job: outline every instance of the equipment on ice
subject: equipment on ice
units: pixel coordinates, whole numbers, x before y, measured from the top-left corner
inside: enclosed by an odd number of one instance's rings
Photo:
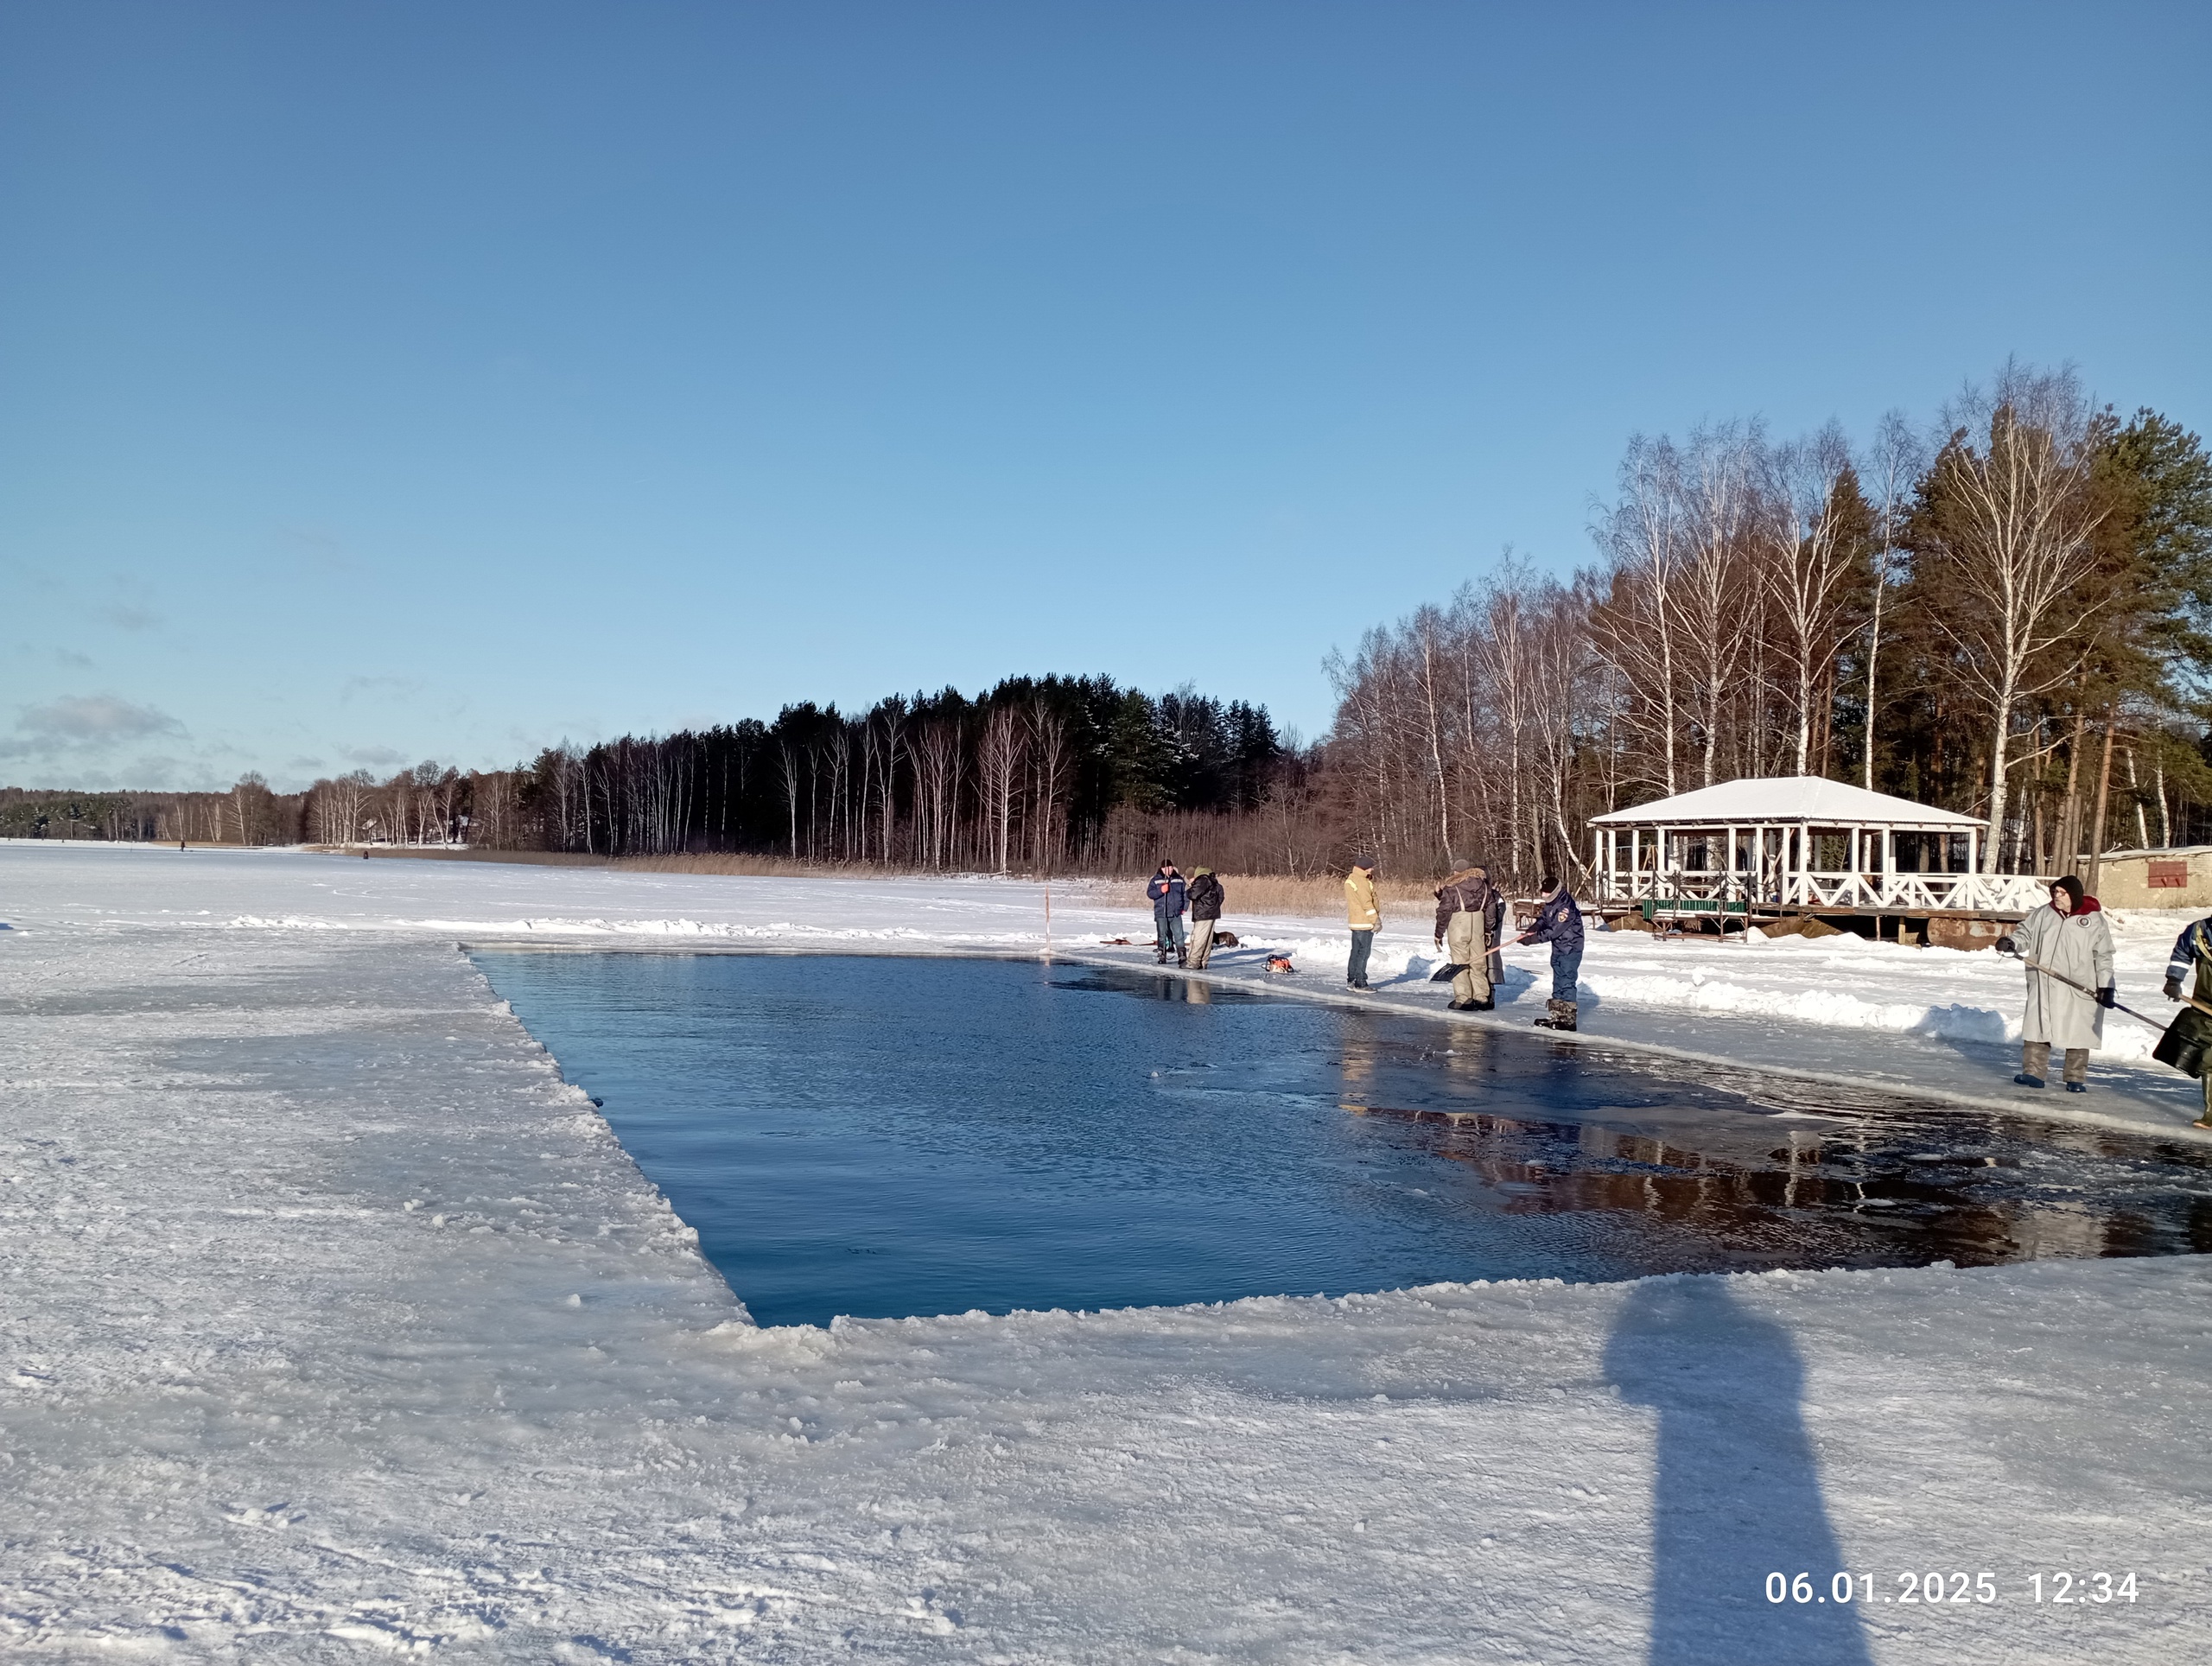
[[[2193,1002],[2183,1008],[2154,1048],[2152,1059],[2191,1077],[2202,1078],[2207,1074],[2208,1052],[2212,1052],[2212,1017]]]

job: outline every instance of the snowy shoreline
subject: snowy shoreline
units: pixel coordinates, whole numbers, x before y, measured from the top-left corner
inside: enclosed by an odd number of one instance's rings
[[[510,1659],[1613,1660],[1641,1657],[1657,1606],[1714,1661],[1851,1657],[1835,1621],[1759,1599],[1764,1561],[1834,1555],[1852,1570],[1994,1569],[2005,1598],[1986,1607],[1854,1610],[1864,1651],[1879,1661],[2193,1659],[2212,1593],[2199,1534],[2212,1484],[2193,1413],[2212,1336],[2212,1258],[1649,1280],[1626,1285],[1487,1284],[1195,1307],[757,1327],[610,1132],[452,944],[533,919],[541,942],[688,938],[821,949],[905,945],[1036,952],[1032,895],[997,884],[703,881],[544,868],[486,883],[486,868],[209,853],[24,852],[0,848],[0,1640],[32,1657],[81,1658],[126,1647],[184,1658],[352,1659],[372,1649]],[[2141,1575],[2134,1605],[2060,1612],[2028,1600],[2031,1572],[2126,1566]],[[1634,1010],[1601,980],[1646,975],[1592,956],[1598,1012],[1621,1024]],[[1131,913],[1076,907],[1065,926],[1126,935]],[[2150,954],[2144,931],[2123,938],[2123,979]]]

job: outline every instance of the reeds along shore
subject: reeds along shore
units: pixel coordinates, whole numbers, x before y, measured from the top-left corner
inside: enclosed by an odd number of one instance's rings
[[[1342,918],[1344,908],[1343,880],[1328,876],[1241,875],[1223,873],[1224,919],[1254,916],[1308,918]],[[1417,906],[1425,920],[1434,909],[1433,891],[1441,879],[1421,881],[1395,879],[1379,874],[1375,883],[1387,922],[1395,912],[1401,919],[1411,917],[1408,911]],[[1145,881],[1090,881],[1087,894],[1107,905],[1149,908]]]
[[[631,871],[741,877],[827,879],[893,879],[922,877],[925,870],[872,863],[812,863],[779,857],[736,854],[698,854],[612,859],[552,852],[499,851],[470,848],[365,847],[372,858],[478,861],[538,865],[606,867]],[[1343,883],[1339,877],[1221,874],[1227,900],[1224,917],[1268,915],[1330,919],[1344,909]],[[1073,874],[1051,876],[1055,887],[1094,906],[1149,908],[1145,880],[1106,879]],[[1427,909],[1439,878],[1399,879],[1378,874],[1376,885],[1388,917],[1394,906]],[[1011,876],[1032,883],[1043,881],[1045,874],[1031,874]]]

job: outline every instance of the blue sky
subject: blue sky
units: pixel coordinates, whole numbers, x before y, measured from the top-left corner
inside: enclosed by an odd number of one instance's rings
[[[1312,737],[1329,722],[1325,654],[1486,568],[1506,544],[1561,572],[1591,556],[1586,525],[1630,435],[1753,414],[1785,433],[1839,417],[1859,439],[1893,405],[1922,416],[2009,356],[2075,365],[2100,397],[2212,426],[2212,7],[1179,5],[8,4],[0,17],[0,782],[197,785],[258,767],[282,785],[360,764],[509,762],[549,741],[773,714],[776,706],[1058,670],[1259,699]]]

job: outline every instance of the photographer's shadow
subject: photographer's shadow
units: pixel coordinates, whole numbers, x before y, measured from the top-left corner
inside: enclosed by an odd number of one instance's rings
[[[1784,1328],[1742,1307],[1719,1277],[1676,1276],[1644,1281],[1632,1290],[1616,1320],[1605,1352],[1605,1374],[1628,1401],[1658,1409],[1649,1661],[1652,1666],[1868,1666],[1870,1657],[1855,1607],[1832,1596],[1831,1579],[1846,1567],[1823,1507],[1815,1456],[1800,1411],[1803,1367]],[[1815,1601],[1768,1601],[1767,1576],[1778,1571],[1788,1581],[1807,1574]]]

